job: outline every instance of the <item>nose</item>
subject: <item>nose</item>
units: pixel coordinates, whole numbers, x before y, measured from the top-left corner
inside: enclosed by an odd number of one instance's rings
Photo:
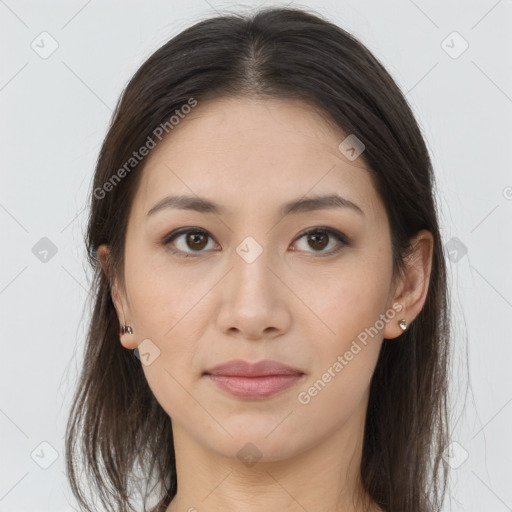
[[[278,337],[287,331],[291,323],[291,313],[289,308],[291,292],[283,282],[278,270],[270,261],[265,250],[254,261],[248,262],[235,251],[231,263],[231,270],[223,281],[220,295],[221,301],[217,318],[217,326],[225,335],[236,336],[250,340],[271,339]]]

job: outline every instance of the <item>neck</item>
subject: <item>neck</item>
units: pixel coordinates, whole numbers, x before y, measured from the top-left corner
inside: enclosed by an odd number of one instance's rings
[[[233,458],[207,449],[178,425],[173,424],[178,484],[178,492],[165,512],[267,512],[271,510],[279,510],[283,512],[364,512],[376,512],[380,510],[362,489],[360,473],[364,416],[353,416],[344,426],[321,443],[286,458],[274,453],[272,457],[265,455],[264,440],[260,443],[261,451],[253,444],[239,443],[248,454],[261,454],[261,459],[252,465],[237,458],[238,448]]]

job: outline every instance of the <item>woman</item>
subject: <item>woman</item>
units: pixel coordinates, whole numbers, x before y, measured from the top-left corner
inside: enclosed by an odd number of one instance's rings
[[[431,162],[418,126],[398,86],[371,53],[347,32],[316,15],[301,10],[276,8],[259,11],[253,18],[234,15],[205,20],[178,34],[144,62],[125,89],[100,153],[94,178],[87,240],[90,262],[95,272],[94,303],[83,368],[66,434],[68,470],[73,491],[84,510],[94,510],[79,480],[79,465],[106,508],[136,511],[138,494],[157,511],[380,511],[423,512],[441,509],[446,482],[446,467],[442,458],[448,433],[446,401],[449,330],[445,263],[435,205]]]

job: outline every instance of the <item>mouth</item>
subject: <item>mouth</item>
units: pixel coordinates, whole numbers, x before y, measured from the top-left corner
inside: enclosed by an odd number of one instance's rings
[[[305,373],[298,369],[276,361],[262,361],[255,363],[239,360],[232,360],[207,370],[203,375],[206,377],[220,389],[236,397],[246,399],[265,399],[278,394],[290,388],[305,377]]]
[[[304,374],[270,375],[255,377],[249,377],[205,374],[218,388],[236,397],[246,399],[263,399],[271,397],[280,393],[291,387],[303,378]]]
[[[251,377],[259,377],[281,375],[290,375],[305,374],[302,370],[285,364],[278,361],[270,360],[265,360],[257,362],[250,362],[239,359],[235,359],[215,366],[209,369],[204,373],[208,375],[221,375],[228,376]]]

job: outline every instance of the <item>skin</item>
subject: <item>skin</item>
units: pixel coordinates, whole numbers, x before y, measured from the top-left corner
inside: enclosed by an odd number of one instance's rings
[[[415,236],[415,251],[403,278],[393,282],[390,230],[385,208],[374,187],[362,157],[350,162],[337,148],[346,135],[328,123],[313,108],[297,100],[230,98],[200,102],[146,158],[142,179],[133,202],[126,235],[124,283],[113,280],[113,298],[120,324],[132,326],[133,334],[120,335],[121,345],[130,350],[147,338],[161,353],[143,370],[154,395],[172,420],[178,479],[178,492],[166,511],[217,511],[354,512],[366,509],[356,498],[361,490],[359,478],[363,431],[371,379],[382,343],[401,335],[399,320],[413,321],[425,303],[432,260],[432,235],[424,230]],[[271,358],[303,370],[302,381],[275,396],[262,400],[243,400],[221,391],[202,373],[214,365],[236,358],[254,361]],[[299,403],[298,394],[310,388],[350,347],[361,331],[375,325],[380,315],[393,310],[393,304],[403,307],[361,349],[307,404]],[[279,217],[279,206],[292,199],[335,192],[359,205],[364,216],[348,208],[326,209]],[[166,208],[150,216],[145,215],[160,199],[171,194],[197,195],[216,201],[230,211],[221,215]],[[351,242],[334,255],[321,256],[341,245],[332,236],[316,245],[302,231],[325,226],[343,233]],[[202,245],[181,235],[166,247],[159,243],[171,232],[181,227],[199,227],[211,234]],[[263,252],[250,264],[235,251],[248,235],[255,239]],[[262,458],[249,468],[236,454],[249,443],[255,446]],[[99,247],[99,258],[106,272],[107,245]],[[170,247],[193,255],[187,259],[171,253]],[[367,510],[380,510],[373,502]]]

